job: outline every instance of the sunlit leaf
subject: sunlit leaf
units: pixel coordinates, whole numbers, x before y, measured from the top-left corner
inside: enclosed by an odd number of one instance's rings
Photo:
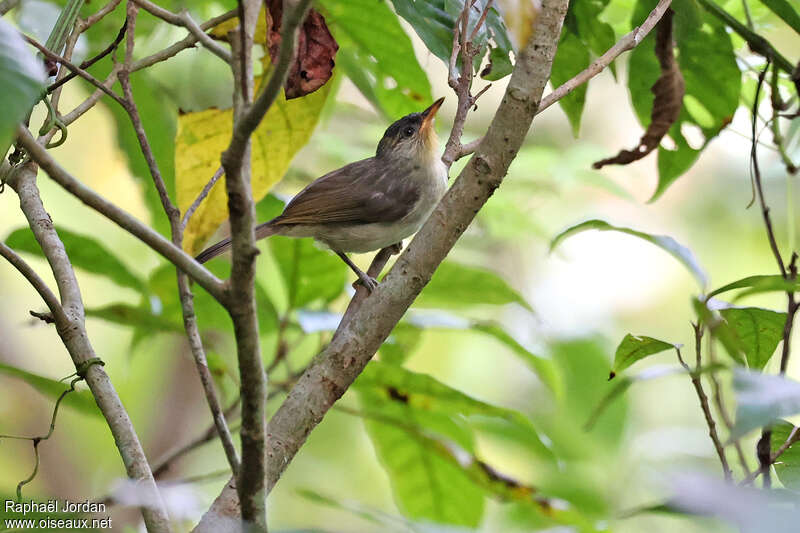
[[[0,374],[17,378],[27,383],[36,390],[42,394],[53,400],[57,400],[62,393],[69,388],[69,381],[65,382],[61,382],[32,373],[0,362]],[[88,390],[77,390],[68,394],[62,401],[62,406],[70,407],[82,413],[100,417],[101,414],[91,394]],[[43,428],[47,427],[43,424]]]
[[[140,291],[144,290],[144,281],[130,271],[124,263],[119,259],[104,245],[90,237],[73,232],[57,226],[57,232],[65,248],[71,262],[74,266],[90,273],[105,277],[119,286],[129,288]],[[4,241],[7,245],[17,250],[44,257],[43,253],[31,230],[27,228],[21,228],[11,233]]]
[[[800,437],[800,428],[782,419],[781,421],[772,426],[771,450],[774,455],[787,441],[791,443],[775,462],[773,467],[777,476],[785,487],[796,491],[800,491],[800,445],[797,444],[798,437]]]
[[[282,178],[297,151],[307,143],[316,124],[332,84],[327,84],[320,89],[304,97],[287,101],[281,92],[253,135],[252,164],[252,187],[254,200],[259,201]],[[202,111],[184,114],[179,117],[175,148],[176,189],[179,209],[183,212],[191,205],[219,167],[221,153],[227,148],[232,132],[232,110],[209,109]],[[187,225],[184,241],[184,249],[191,253],[200,251],[208,239],[228,216],[224,177],[214,186],[208,196],[200,205]]]
[[[406,114],[424,109],[432,100],[430,84],[426,74],[417,61],[411,41],[399,23],[398,19],[384,0],[321,0],[318,6],[325,17],[329,28],[340,47],[336,62],[370,102],[390,118],[394,120]]]
[[[736,419],[730,438],[734,439],[742,437],[754,429],[769,425],[778,419],[800,413],[800,383],[780,376],[757,373],[738,368],[734,370],[734,378],[733,382],[737,400]]]
[[[0,95],[0,157],[4,157],[12,141],[16,126],[26,115],[39,98],[42,90],[45,77],[42,62],[36,58],[18,32],[6,20],[0,20]]]
[[[273,235],[269,240],[269,248],[277,263],[287,289],[291,308],[300,308],[316,300],[329,302],[344,291],[346,276],[349,270],[343,261],[333,253],[317,248],[310,239],[295,239]]]
[[[672,237],[661,235],[655,235],[624,227],[614,226],[605,221],[594,219],[570,227],[558,234],[551,242],[550,247],[551,251],[565,239],[570,236],[587,230],[614,231],[620,232],[635,236],[647,241],[661,248],[682,263],[692,274],[703,289],[708,281],[705,273],[691,250],[675,241]]]
[[[447,308],[486,304],[497,305],[512,303],[517,303],[530,310],[530,305],[504,280],[497,274],[485,269],[461,264],[451,260],[444,260],[437,269],[432,278],[415,301],[415,307],[432,307]]]
[[[786,313],[753,307],[746,308],[730,308],[720,310],[720,314],[725,320],[741,342],[742,347],[749,367],[756,369],[763,369],[770,359],[782,338],[784,326],[786,321]]]
[[[646,336],[635,336],[628,333],[623,339],[617,348],[615,355],[614,363],[610,374],[609,379],[613,378],[617,373],[627,368],[637,361],[647,357],[677,347],[673,344]]]

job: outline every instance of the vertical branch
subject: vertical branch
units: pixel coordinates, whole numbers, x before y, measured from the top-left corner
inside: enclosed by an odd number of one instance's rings
[[[127,3],[127,38],[124,65],[118,73],[124,96],[124,107],[129,116],[161,202],[170,224],[172,241],[175,246],[182,247],[183,229],[179,211],[170,198],[163,178],[148,139],[136,105],[130,81],[130,74],[135,43],[135,28],[139,6],[132,0]],[[234,475],[238,474],[240,463],[208,366],[206,354],[203,346],[195,313],[193,297],[187,275],[177,267],[176,272],[179,296],[187,339],[200,379],[213,421],[218,433],[229,464]]]
[[[149,533],[170,531],[169,519],[140,442],[128,415],[107,375],[101,365],[86,363],[97,358],[86,332],[84,309],[79,286],[65,249],[42,203],[36,183],[36,164],[27,163],[8,178],[7,182],[20,197],[20,206],[53,272],[59,291],[63,313],[54,313],[57,331],[78,370],[85,369],[85,379],[111,431],[126,468],[127,475],[134,480],[148,505],[140,508]]]
[[[767,234],[768,241],[783,278],[787,280],[795,280],[797,276],[797,255],[793,250],[788,270],[780,252],[774,232],[770,215],[770,210],[765,199],[757,153],[757,146],[758,142],[757,133],[758,108],[761,92],[771,61],[769,56],[763,70],[759,74],[757,86],[752,109],[751,132],[751,149],[750,158],[757,198],[759,203]],[[799,305],[796,301],[794,292],[787,290],[787,317],[784,325],[780,366],[780,374],[785,374],[790,356],[790,342],[794,319]],[[759,470],[763,475],[763,483],[765,488],[771,487],[770,467],[772,463],[771,455],[771,439],[772,433],[769,428],[765,428],[758,442],[756,451],[759,462]]]
[[[699,372],[702,366],[702,346],[703,326],[698,323],[693,325],[695,336],[696,365],[693,371],[683,359],[680,350],[676,348],[678,359],[683,368],[689,373],[692,384],[695,390],[708,428],[709,434],[721,464],[726,481],[732,482],[732,472],[728,463],[724,448],[718,434],[715,421],[709,405],[709,401],[702,384]]]

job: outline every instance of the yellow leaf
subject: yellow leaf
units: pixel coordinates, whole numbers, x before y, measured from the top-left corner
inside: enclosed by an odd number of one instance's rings
[[[320,89],[304,97],[286,101],[282,91],[253,135],[252,160],[252,187],[254,199],[259,202],[284,175],[294,156],[308,141],[312,133],[332,84],[328,83]],[[179,116],[175,147],[175,175],[178,206],[182,213],[191,205],[220,166],[220,155],[228,146],[232,133],[232,110],[208,109]],[[200,251],[209,238],[228,217],[227,200],[223,176],[215,185],[189,221],[185,231],[183,246],[188,253],[194,254]]]
[[[220,40],[227,41],[229,32],[239,28],[239,17],[234,17],[212,28],[209,34]],[[254,41],[257,44],[265,45],[267,41],[267,31],[266,10],[262,8],[259,12],[259,16],[255,30]]]
[[[513,41],[515,50],[520,50],[525,47],[533,33],[533,29],[536,18],[541,8],[541,0],[497,0],[506,26]]]

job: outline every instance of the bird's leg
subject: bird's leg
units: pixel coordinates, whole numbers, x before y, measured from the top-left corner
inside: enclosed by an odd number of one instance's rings
[[[377,286],[378,282],[376,279],[371,277],[360,269],[351,261],[347,255],[342,252],[336,251],[337,255],[355,272],[358,277],[360,282],[368,289],[371,294]]]

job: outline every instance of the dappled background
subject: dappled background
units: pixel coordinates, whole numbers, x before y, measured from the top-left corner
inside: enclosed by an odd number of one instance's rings
[[[705,474],[723,479],[690,379],[680,374],[635,383],[597,416],[591,415],[614,382],[607,382],[616,348],[627,332],[684,345],[683,354],[693,360],[692,300],[703,290],[679,261],[644,240],[614,232],[584,232],[549,251],[550,240],[566,227],[591,218],[671,237],[691,249],[714,287],[748,275],[777,273],[757,207],[753,205],[748,165],[750,113],[757,73],[745,77],[739,107],[730,125],[712,141],[689,171],[650,203],[659,181],[655,154],[629,166],[592,170],[593,162],[635,145],[643,130],[628,97],[626,57],[590,84],[579,127],[556,104],[539,116],[506,179],[456,246],[441,270],[365,374],[316,428],[268,499],[271,530],[408,531],[414,515],[464,524],[476,519],[480,531],[520,531],[554,526],[549,516],[583,527],[623,531],[727,531],[721,522],[666,513],[635,513],[639,508],[661,504],[670,496],[676,476]],[[211,421],[181,328],[173,272],[158,255],[39,175],[43,200],[57,227],[97,239],[133,275],[127,284],[82,269],[77,272],[88,311],[88,332],[154,464],[205,433]],[[446,69],[405,22],[401,22],[431,87],[416,99],[393,92],[394,79],[379,79],[371,99],[352,81],[358,50],[345,34],[338,40],[343,50],[315,129],[281,180],[258,206],[261,220],[274,215],[284,202],[312,179],[349,162],[372,155],[385,127],[404,112],[426,108],[434,97],[447,96],[436,125],[444,142],[456,108]],[[277,409],[292,379],[328,339],[348,301],[352,275],[338,259],[305,243],[278,238],[262,241],[258,272],[264,362],[271,369],[269,411]],[[37,295],[7,263],[0,263],[3,305],[0,309],[0,434],[45,434],[57,389],[15,369],[57,380],[75,370],[54,329],[27,314],[44,308]],[[52,438],[41,444],[39,474],[23,491],[27,498],[101,499],[119,489],[124,470],[106,425],[86,395],[66,398]],[[75,177],[143,220],[152,222],[150,182],[142,161],[128,161],[133,132],[118,126],[121,114],[101,104],[69,128],[69,141],[53,154]],[[178,114],[229,105],[231,80],[217,59],[202,50],[190,50],[134,79],[134,90],[164,167],[173,165]],[[213,440],[171,462],[162,475],[171,512],[190,525],[227,481],[225,455]],[[226,406],[237,398],[236,358],[227,316],[197,287],[200,320],[214,373]],[[786,249],[796,233],[791,176],[769,145],[760,151],[765,190],[780,243]],[[33,467],[31,442],[1,439],[0,444],[0,493],[9,498]],[[59,10],[47,1],[23,0],[10,17],[25,32],[43,41]],[[471,398],[389,394],[374,383],[418,379],[421,390],[440,385],[393,372],[398,362],[413,373],[425,374]],[[800,48],[800,38],[758,2],[751,2],[752,16],[774,45],[790,57]],[[490,122],[509,78],[493,82],[467,121],[466,141],[478,137]],[[478,483],[433,452],[427,431],[405,431],[419,422],[458,443],[454,456],[471,462]],[[137,56],[154,52],[184,35],[153,22],[137,43]],[[0,194],[0,225],[3,237],[26,225],[14,193]],[[600,16],[620,36],[629,30],[634,1],[612,0]],[[69,110],[88,95],[86,84],[69,83],[60,107]],[[750,296],[746,304],[784,310],[785,294]],[[675,351],[665,351],[629,370],[632,375],[651,365],[677,365]],[[759,68],[764,62],[734,36],[738,62]],[[136,512],[115,506],[115,531],[136,525]],[[800,160],[796,119],[785,143],[795,161]],[[210,3],[196,9],[196,19],[205,19],[228,8]],[[39,274],[53,284],[45,261],[27,254]],[[756,431],[742,439],[752,470]],[[699,128],[683,131],[692,148],[704,143]],[[728,373],[719,374],[731,410],[735,406]],[[84,55],[100,46],[90,36],[75,51]],[[209,264],[220,275],[229,268],[226,258]],[[724,6],[740,17],[740,2]],[[354,258],[364,268],[372,258],[366,255]],[[465,159],[450,170],[455,178]]]

